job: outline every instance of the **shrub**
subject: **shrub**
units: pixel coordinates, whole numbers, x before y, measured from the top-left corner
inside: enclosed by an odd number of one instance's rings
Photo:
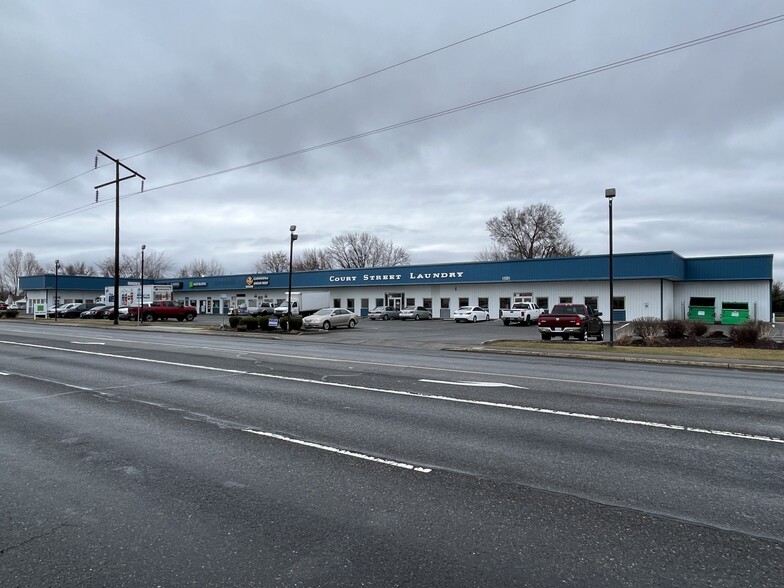
[[[240,323],[240,321],[242,317],[238,316],[230,316],[229,319],[229,324],[230,328],[235,329],[237,328]]]
[[[290,316],[291,325],[290,330],[301,330],[303,321],[301,316]],[[284,316],[280,318],[279,326],[282,330],[287,331],[289,330],[288,324],[289,318],[288,316]]]
[[[667,320],[662,323],[662,328],[666,337],[669,339],[683,339],[687,330],[687,326],[683,321],[675,319]]]
[[[661,321],[657,318],[653,317],[640,317],[640,318],[632,320],[631,323],[634,335],[638,336],[647,342],[652,342],[658,335],[661,329],[662,325]]]
[[[19,311],[18,310],[10,309],[4,311],[0,311],[0,318],[14,318],[19,315]]]
[[[692,320],[685,323],[686,329],[686,334],[690,336],[696,337],[700,337],[706,334],[708,330],[708,326],[705,322]]]
[[[249,331],[257,330],[259,326],[259,322],[257,318],[247,316],[241,318],[240,325],[245,326],[246,330]]]
[[[630,335],[626,334],[625,335],[621,335],[616,341],[617,345],[622,346],[631,346],[633,343],[634,338]]]
[[[770,333],[770,326],[766,323],[762,321],[753,321],[749,320],[741,325],[735,325],[731,327],[729,336],[733,344],[746,347],[756,345],[759,340],[769,337]]]

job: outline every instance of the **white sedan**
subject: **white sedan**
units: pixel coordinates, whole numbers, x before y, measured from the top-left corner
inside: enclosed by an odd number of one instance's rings
[[[477,306],[462,306],[453,315],[455,322],[476,322],[479,320],[486,321],[490,319],[489,311]]]

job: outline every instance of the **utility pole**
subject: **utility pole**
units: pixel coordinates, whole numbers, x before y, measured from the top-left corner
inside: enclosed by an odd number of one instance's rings
[[[98,200],[98,190],[103,187],[114,184],[116,189],[115,224],[115,256],[114,279],[114,324],[119,325],[119,284],[120,260],[120,182],[137,177],[141,178],[141,190],[143,193],[144,187],[144,181],[146,178],[134,170],[123,164],[119,160],[111,156],[99,149],[98,153],[115,162],[116,171],[115,180],[110,181],[95,187],[96,193],[96,203]],[[132,174],[120,179],[120,166]],[[98,163],[98,154],[95,157],[95,166],[97,169]]]

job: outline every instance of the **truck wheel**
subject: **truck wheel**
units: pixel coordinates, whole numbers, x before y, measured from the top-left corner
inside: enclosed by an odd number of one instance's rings
[[[147,313],[143,315],[143,318],[144,322],[154,322],[156,318],[154,314],[151,313]]]
[[[330,330],[331,326],[331,324],[329,321],[325,321],[322,325],[322,329],[325,330]]]
[[[190,312],[185,315],[185,320],[190,322],[194,320],[195,316],[193,313]]]
[[[509,326],[510,322],[510,320],[508,319],[503,319],[503,322],[504,326]]]
[[[356,323],[357,322],[353,319],[351,319],[348,324],[348,328],[351,329],[352,329],[355,327]]]
[[[551,335],[547,333],[542,333],[541,336],[542,340],[547,340],[548,342],[551,338]]]
[[[525,317],[524,325],[526,326],[530,326],[531,324],[530,314]]]
[[[600,330],[596,337],[597,341],[603,341],[604,339],[604,335],[603,330]]]

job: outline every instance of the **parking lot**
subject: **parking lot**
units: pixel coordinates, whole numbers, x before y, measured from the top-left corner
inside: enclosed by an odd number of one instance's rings
[[[321,340],[339,343],[390,346],[398,347],[402,345],[420,347],[441,346],[445,344],[462,345],[478,344],[484,341],[500,339],[541,340],[536,326],[520,326],[516,325],[504,326],[500,320],[481,321],[476,323],[457,323],[453,320],[390,320],[386,321],[360,318],[358,325],[353,329],[341,328],[328,331],[312,330],[303,332],[302,336],[317,338]],[[195,326],[208,324],[213,325],[228,324],[228,320],[218,315],[200,315],[191,325]]]

